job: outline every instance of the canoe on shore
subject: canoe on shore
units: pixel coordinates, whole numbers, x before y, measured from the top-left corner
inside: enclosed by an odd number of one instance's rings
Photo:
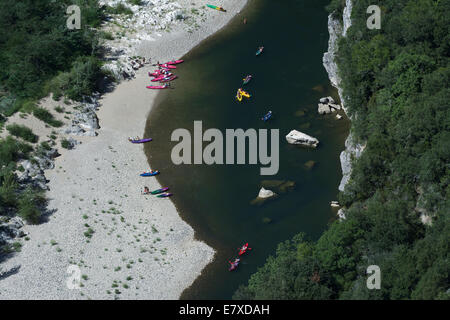
[[[132,143],[138,144],[140,143],[144,143],[152,141],[152,138],[138,139],[133,139],[129,138],[129,141]]]
[[[163,193],[156,196],[159,198],[164,198],[169,197],[173,195],[172,193]]]
[[[184,62],[184,60],[174,60],[167,62],[164,64],[170,65],[174,65],[179,64]]]
[[[207,7],[223,12],[227,12],[226,11],[223,7],[214,5],[207,4]]]
[[[155,171],[151,170],[153,171],[145,172],[141,173],[140,176],[145,177],[150,176],[154,176],[160,173],[158,170]]]
[[[170,87],[170,85],[168,84],[164,84],[166,85],[150,86],[146,86],[147,89],[166,89]]]
[[[178,76],[174,75],[171,76],[162,78],[161,80],[157,80],[162,83],[163,83],[172,81],[178,78]]]
[[[165,188],[162,188],[155,190],[151,192],[150,193],[154,195],[163,193],[164,192],[170,189],[167,187],[163,187]]]

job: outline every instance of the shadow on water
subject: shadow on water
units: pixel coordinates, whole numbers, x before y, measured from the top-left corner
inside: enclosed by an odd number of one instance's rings
[[[183,219],[196,230],[196,236],[218,250],[214,262],[207,266],[200,277],[181,296],[186,299],[229,299],[238,286],[247,282],[251,274],[255,272],[275,250],[278,243],[304,231],[311,239],[317,239],[336,214],[330,209],[329,202],[335,200],[341,175],[339,155],[344,148],[344,141],[348,133],[349,124],[347,120],[336,121],[335,115],[321,116],[317,114],[318,98],[327,95],[337,96],[331,87],[322,64],[322,57],[327,48],[328,37],[326,5],[329,0],[288,0],[284,1],[254,0],[224,29],[203,42],[184,57],[186,61],[176,71],[180,79],[173,84],[177,88],[160,93],[147,122],[146,136],[154,138],[153,142],[144,147],[152,168],[162,171],[157,180],[164,186],[169,186],[174,194],[172,198]],[[171,133],[178,128],[186,128],[193,134],[193,120],[202,120],[204,130],[209,128],[228,129],[268,128],[280,130],[280,168],[276,176],[260,176],[260,165],[174,165],[171,160],[171,150],[177,144],[170,141]],[[260,207],[250,205],[250,201],[257,196],[263,180],[289,180],[297,183],[294,190]],[[319,148],[311,150],[287,144],[284,138],[293,128],[316,137],[320,140]],[[235,272],[228,272],[228,261],[237,257],[237,247],[248,241],[253,249]],[[248,101],[238,104],[233,96],[247,73],[255,76],[246,89],[254,96]],[[274,118],[265,124],[260,118],[269,110],[274,111]],[[262,44],[266,48],[262,56],[256,57],[255,51]],[[312,160],[317,164],[311,169],[306,169],[305,163]],[[242,23],[245,16],[247,24]]]

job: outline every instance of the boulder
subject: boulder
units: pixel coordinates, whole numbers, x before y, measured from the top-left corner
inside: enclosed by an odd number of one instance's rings
[[[324,97],[319,100],[321,102],[319,103],[326,104],[333,104],[335,103],[334,99],[330,96],[326,97]]]
[[[337,121],[338,120],[342,119],[342,116],[338,114],[336,116]]]
[[[256,199],[253,200],[249,203],[252,205],[261,205],[265,203],[266,201],[277,197],[277,194],[270,190],[266,189],[263,186],[260,190],[258,195]]]
[[[327,105],[332,109],[336,110],[340,110],[341,108],[342,107],[338,104],[330,103]]]
[[[291,144],[302,145],[310,147],[316,148],[319,143],[319,141],[315,138],[303,133],[296,130],[292,130],[286,137],[287,142]]]
[[[318,106],[318,113],[321,114],[328,114],[332,112],[331,109],[328,104],[319,103]]]
[[[262,187],[259,192],[258,197],[263,199],[270,198],[276,196],[276,195],[273,191],[266,189],[263,187]]]

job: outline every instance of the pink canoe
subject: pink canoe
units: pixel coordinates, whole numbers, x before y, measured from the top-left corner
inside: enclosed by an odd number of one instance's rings
[[[168,79],[172,76],[174,75],[172,73],[168,73],[170,74],[164,75],[164,74],[157,77],[151,80],[153,82],[157,82],[163,80]]]
[[[166,64],[170,65],[174,65],[179,64],[185,61],[183,60],[173,60],[166,63]]]
[[[163,64],[159,66],[166,69],[176,69],[176,66],[168,64]]]

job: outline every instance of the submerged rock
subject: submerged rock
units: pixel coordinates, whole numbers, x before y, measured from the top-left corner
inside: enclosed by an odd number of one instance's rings
[[[295,187],[295,183],[294,181],[282,180],[263,180],[261,183],[262,187],[265,188],[273,190],[278,193],[281,194],[286,193],[294,189]]]
[[[287,142],[291,144],[302,145],[310,147],[316,148],[319,143],[318,139],[317,139],[306,134],[298,131],[296,130],[292,130],[286,137]]]
[[[312,160],[308,161],[304,164],[305,168],[309,170],[313,169],[313,168],[316,164],[316,162]]]

